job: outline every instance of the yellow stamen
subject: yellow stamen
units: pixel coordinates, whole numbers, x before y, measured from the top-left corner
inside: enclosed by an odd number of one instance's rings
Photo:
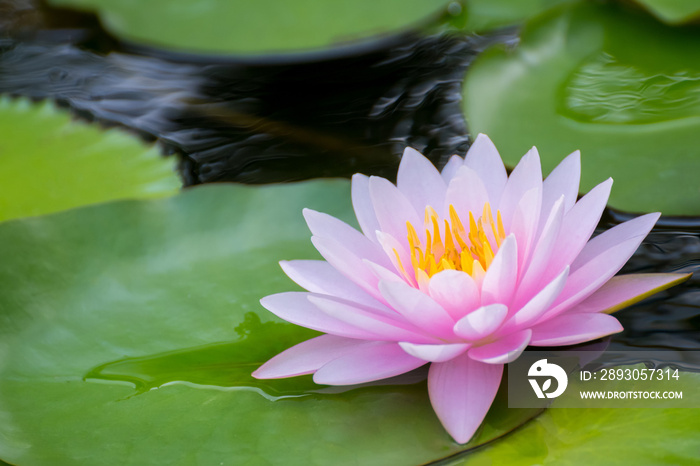
[[[432,207],[426,207],[424,221],[426,244],[422,244],[413,225],[407,221],[407,234],[411,263],[416,281],[421,288],[425,287],[430,277],[443,270],[461,270],[480,280],[491,264],[506,235],[500,212],[497,210],[495,222],[490,205],[486,203],[480,216],[476,219],[473,213],[469,211],[469,231],[465,229],[463,224],[453,205],[448,206],[449,219],[441,219],[444,226],[444,238],[440,228],[440,217]],[[401,272],[406,276],[407,272],[401,261],[398,252],[395,251],[397,263]]]

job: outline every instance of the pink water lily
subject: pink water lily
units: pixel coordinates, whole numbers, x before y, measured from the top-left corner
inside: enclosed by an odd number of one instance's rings
[[[615,276],[654,225],[660,214],[644,215],[614,227],[590,240],[608,199],[613,180],[603,181],[577,202],[580,173],[579,151],[569,155],[543,182],[539,156],[535,148],[526,153],[509,177],[492,141],[480,134],[464,159],[454,155],[441,173],[419,152],[407,147],[400,165],[396,185],[381,177],[353,176],[352,201],[362,233],[334,217],[307,209],[303,212],[313,236],[311,240],[325,260],[282,261],[284,273],[309,292],[286,292],[262,298],[263,306],[284,320],[326,333],[288,349],[261,366],[253,375],[258,378],[280,378],[313,373],[315,383],[334,385],[356,384],[392,377],[430,363],[428,386],[430,399],[439,420],[457,442],[466,443],[480,426],[497,392],[505,364],[516,359],[528,345],[553,346],[577,344],[622,331],[622,325],[609,313],[686,279],[686,274],[644,274]]]

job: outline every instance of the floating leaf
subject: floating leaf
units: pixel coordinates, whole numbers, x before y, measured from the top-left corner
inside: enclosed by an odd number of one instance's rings
[[[609,203],[616,208],[639,212],[660,210],[665,214],[700,214],[700,146],[696,143],[700,129],[700,30],[670,28],[639,12],[633,13],[615,4],[602,5],[585,2],[536,19],[526,27],[521,44],[513,50],[491,50],[478,59],[468,73],[464,94],[466,116],[473,132],[485,132],[492,138],[511,165],[534,144],[540,150],[545,171],[551,170],[565,155],[579,148],[582,153],[583,174],[581,190],[585,192],[609,176],[616,180]]]
[[[165,159],[155,147],[143,145],[137,138],[117,129],[104,130],[83,123],[71,121],[70,115],[55,109],[51,103],[33,104],[26,100],[12,100],[3,97],[0,101],[0,220],[50,213],[78,206],[117,199],[162,197],[176,192],[181,185],[175,170],[175,158]]]
[[[70,7],[97,11],[105,27],[118,37],[145,44],[194,51],[245,54],[262,54],[324,48],[345,43],[398,32],[438,18],[449,12],[458,15],[462,10],[458,2],[446,0],[386,0],[379,2],[371,0],[348,2],[344,0],[269,0],[247,1],[212,0],[153,0],[146,2],[135,0],[49,0],[53,6]],[[456,4],[448,8],[449,3]]]
[[[195,188],[167,200],[114,202],[42,217],[18,220],[0,225],[0,383],[0,458],[14,464],[88,465],[255,464],[303,465],[350,464],[417,464],[443,458],[504,434],[531,418],[537,411],[506,409],[505,398],[495,404],[476,439],[467,447],[455,444],[434,415],[420,373],[384,384],[356,387],[318,387],[307,377],[275,381],[254,380],[249,373],[281,350],[318,333],[279,320],[260,306],[259,297],[293,288],[277,263],[281,259],[317,258],[300,211],[305,205],[347,220],[352,217],[348,181],[317,181],[294,185],[261,187],[212,185]]]

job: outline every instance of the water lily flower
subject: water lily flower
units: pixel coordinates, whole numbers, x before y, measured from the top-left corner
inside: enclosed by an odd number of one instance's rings
[[[431,404],[446,430],[458,443],[466,443],[480,426],[497,392],[505,364],[515,360],[528,345],[547,346],[573,345],[622,331],[622,325],[609,313],[684,280],[687,274],[642,274],[615,276],[658,220],[659,213],[644,215],[620,224],[590,239],[606,205],[613,180],[605,180],[577,201],[580,173],[580,152],[571,153],[543,182],[538,151],[533,147],[508,176],[497,150],[487,136],[479,135],[464,159],[454,155],[441,172],[416,150],[406,148],[399,168],[396,186],[384,178],[357,174],[352,178],[352,202],[362,232],[331,216],[308,209],[303,211],[315,246],[325,260],[281,261],[285,274],[309,292],[287,292],[264,297],[260,303],[279,318],[326,334],[293,346],[264,364],[252,375],[264,379],[313,374],[315,383],[333,385],[359,384],[399,375],[429,363],[428,387]]]

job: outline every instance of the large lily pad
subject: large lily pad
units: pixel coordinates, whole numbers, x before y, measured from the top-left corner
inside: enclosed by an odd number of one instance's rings
[[[521,45],[512,50],[491,50],[478,59],[468,73],[464,91],[466,116],[473,131],[487,133],[495,142],[509,163],[513,164],[534,144],[540,150],[545,170],[551,170],[567,153],[581,149],[583,164],[582,192],[611,176],[616,180],[610,202],[616,208],[639,212],[660,210],[666,214],[700,214],[700,146],[696,143],[700,128],[700,29],[678,29],[663,25],[640,11],[631,11],[616,4],[599,4],[584,2],[534,20],[525,28]]]
[[[136,0],[49,0],[53,6],[74,7],[97,12],[106,28],[118,37],[144,44],[194,51],[245,54],[273,53],[323,48],[401,31],[435,21],[445,14],[459,15],[462,10],[458,2],[449,8],[450,0],[386,0],[379,2],[371,0],[361,0],[350,2],[343,0],[268,0],[246,1],[212,0],[151,0],[147,2]]]
[[[162,197],[177,192],[181,184],[175,170],[176,159],[163,157],[154,145],[145,145],[136,137],[118,129],[103,130],[98,127],[72,121],[68,113],[57,110],[51,103],[33,104],[23,99],[13,100],[3,97],[0,101],[0,220],[50,213],[78,206],[117,199]]]
[[[229,464],[233,465],[418,464],[445,457],[505,434],[537,413],[530,410],[507,410],[503,401],[497,402],[472,445],[458,446],[442,428],[430,406],[425,383],[409,377],[384,385],[345,388],[317,386],[308,378],[260,382],[249,375],[261,363],[288,346],[317,334],[279,320],[258,305],[260,296],[294,288],[278,267],[277,260],[316,257],[300,212],[303,205],[351,219],[348,181],[318,181],[294,185],[265,187],[213,185],[194,188],[167,200],[115,202],[42,217],[5,222],[0,228],[0,459],[19,465],[48,464],[60,466]]]

